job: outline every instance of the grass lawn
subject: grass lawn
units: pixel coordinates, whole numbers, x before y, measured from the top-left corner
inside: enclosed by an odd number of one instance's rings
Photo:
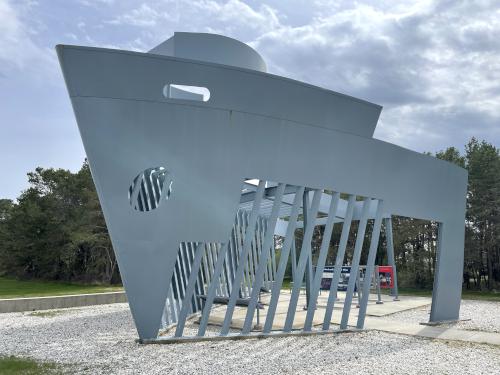
[[[478,300],[493,301],[500,302],[500,293],[496,292],[481,291],[467,290],[462,290],[462,299],[467,300]],[[410,288],[399,288],[399,295],[421,296],[432,297],[432,290],[426,290]],[[390,292],[387,290],[383,290],[384,295]]]
[[[52,363],[45,363],[37,362],[31,359],[20,358],[18,357],[11,356],[9,357],[0,357],[0,374],[13,375],[19,374],[26,375],[43,375],[62,374],[63,372],[60,366]]]
[[[124,289],[120,286],[111,286],[89,285],[77,284],[71,283],[36,281],[22,281],[10,278],[0,277],[0,299],[11,298],[47,296],[59,295],[82,294],[106,292],[122,291]]]
[[[480,300],[489,301],[500,302],[500,292],[477,291],[473,290],[462,290],[462,299],[467,300]],[[432,297],[432,290],[428,290],[412,288],[399,288],[399,294],[402,295],[415,296]],[[286,277],[283,281],[282,289],[290,289],[291,284],[291,280]],[[382,294],[389,294],[389,289],[381,289]],[[371,293],[374,293],[373,289]]]

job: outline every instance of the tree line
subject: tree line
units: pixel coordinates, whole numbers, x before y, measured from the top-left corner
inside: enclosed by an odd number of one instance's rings
[[[34,172],[28,173],[29,188],[24,191],[16,201],[0,198],[0,274],[14,277],[99,283],[120,283],[120,277],[117,263],[91,176],[88,163],[84,162],[82,167],[76,174],[66,170],[37,168]],[[435,157],[454,163],[468,170],[469,176],[467,199],[464,272],[464,288],[496,290],[500,285],[500,150],[492,144],[472,138],[466,146],[463,155],[454,147],[435,153]],[[397,216],[392,218],[395,253],[400,286],[422,288],[431,288],[436,264],[438,223]],[[336,224],[327,263],[333,264],[341,226]],[[381,233],[377,264],[387,264],[385,249],[386,243],[385,232]],[[354,221],[346,254],[347,263],[352,255],[358,223]],[[319,248],[322,237],[322,228],[317,226],[313,239],[313,250]],[[366,254],[362,255],[361,263],[365,261]],[[365,236],[370,237],[370,227]]]
[[[498,290],[500,285],[500,149],[485,141],[479,141],[473,137],[465,147],[465,151],[463,155],[455,148],[451,147],[443,151],[436,153],[436,157],[456,164],[468,170],[468,184],[465,229],[464,272],[464,287],[468,289],[485,290]],[[393,216],[394,242],[400,281],[403,286],[420,287],[431,287],[435,271],[437,248],[437,223],[428,221]]]
[[[6,199],[0,200],[0,273],[7,276],[51,280],[73,281],[89,283],[120,283],[120,277],[116,260],[90,172],[89,164],[85,162],[80,170],[76,173],[61,169],[51,169],[38,168],[33,172],[28,173],[29,188],[22,193],[16,202]]]

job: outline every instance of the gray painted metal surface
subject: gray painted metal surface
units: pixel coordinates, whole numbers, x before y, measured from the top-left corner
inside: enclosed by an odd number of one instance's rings
[[[185,315],[202,312],[198,335],[204,335],[215,298],[228,298],[227,315],[220,334],[228,333],[235,306],[242,299],[255,306],[257,293],[251,287],[270,284],[274,301],[283,276],[280,258],[275,272],[265,233],[278,186],[286,185],[274,234],[286,234],[284,251],[289,255],[296,224],[301,229],[301,220],[293,220],[297,189],[305,187],[312,206],[305,231],[316,225],[332,225],[329,209],[332,198],[325,190],[350,194],[350,201],[339,200],[333,224],[345,221],[345,228],[354,220],[360,220],[363,233],[367,220],[401,215],[440,222],[437,269],[435,280],[431,321],[458,319],[461,289],[467,173],[463,169],[432,157],[413,152],[372,138],[381,110],[380,106],[315,86],[266,73],[265,63],[251,47],[225,37],[205,34],[176,33],[173,38],[147,53],[74,46],[57,46],[57,51],[96,187],[116,254],[135,323],[142,339],[155,338],[162,323],[184,320]],[[194,289],[188,274],[198,268],[193,249],[197,242],[205,245]],[[304,274],[307,257],[301,253],[295,270],[299,278]],[[290,330],[295,310],[290,308],[285,330]],[[318,278],[310,271],[311,291],[316,291]],[[295,280],[291,303],[295,304],[300,280]],[[267,321],[273,317],[266,314],[265,333],[273,328]],[[250,178],[260,180],[259,188],[249,183]],[[303,249],[310,251],[310,239],[308,235]],[[352,201],[355,196],[365,197],[364,203]],[[362,252],[362,241],[356,241],[357,251]],[[385,202],[381,213],[376,202]]]

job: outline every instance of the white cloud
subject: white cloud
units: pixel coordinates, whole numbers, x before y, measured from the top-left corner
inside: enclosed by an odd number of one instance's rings
[[[257,11],[244,2],[237,0],[230,0],[224,3],[213,1],[207,1],[191,2],[192,6],[203,14],[212,17],[211,20],[225,24],[225,27],[237,28],[243,26],[252,28],[261,32],[267,32],[275,29],[281,26],[278,14],[276,10],[265,4],[261,4]]]
[[[143,27],[151,27],[156,26],[159,19],[163,18],[163,14],[162,14],[145,3],[142,3],[139,7],[134,9],[115,18],[109,22],[110,24],[121,25],[129,25]]]
[[[201,0],[195,1],[191,0],[163,1],[156,0],[140,3],[131,8],[127,8],[104,22],[108,24],[122,27],[127,26],[135,27],[138,33],[143,33],[143,36],[151,36],[155,43],[162,42],[157,38],[164,35],[167,30],[171,33],[175,31],[192,31],[220,33],[242,39],[249,42],[262,34],[281,27],[280,13],[269,5],[262,4],[257,7],[253,7],[240,0],[217,1],[211,0]],[[152,31],[155,35],[151,35]]]
[[[0,126],[9,127],[9,137],[0,137],[0,149],[11,149],[32,142],[20,152],[26,163],[0,166],[0,172],[11,175],[12,170],[20,171],[2,189],[1,195],[16,196],[25,182],[25,172],[43,161],[44,165],[69,167],[81,165],[84,150],[71,154],[53,150],[68,150],[67,144],[81,145],[54,49],[55,44],[67,43],[146,51],[170,37],[174,31],[211,32],[223,34],[248,43],[263,55],[270,71],[375,102],[385,106],[375,134],[378,138],[420,151],[435,151],[451,145],[461,147],[473,135],[500,146],[500,8],[497,0],[378,0],[296,0],[292,1],[274,0],[93,0],[63,1],[0,0],[0,97],[2,101]],[[39,159],[49,153],[51,158]]]
[[[65,41],[96,46],[146,51],[172,35],[174,31],[215,32],[242,40],[257,49],[266,59],[270,71],[375,102],[384,106],[376,137],[419,150],[441,148],[447,143],[460,146],[470,134],[491,134],[494,142],[499,143],[498,124],[500,117],[500,45],[497,41],[500,30],[500,10],[493,1],[418,0],[366,2],[316,0],[311,2],[298,0],[293,4],[276,0],[259,1],[227,0],[153,0],[147,1],[80,0],[81,8],[75,7],[75,21],[56,33],[64,38],[44,45],[39,43],[44,26],[43,21],[35,22],[39,17],[24,16],[37,6],[28,1],[12,3],[0,0],[0,59],[4,62],[1,73],[8,74],[7,65],[23,69],[57,66],[52,44]]]
[[[433,150],[450,145],[461,147],[471,135],[482,135],[491,141],[500,143],[500,57],[500,45],[494,37],[500,35],[500,11],[494,2],[431,2],[421,3],[416,1],[403,7],[399,4],[365,5],[354,3],[345,3],[330,10],[323,2],[316,2],[316,16],[306,25],[293,27],[285,26],[261,35],[252,43],[265,57],[271,70],[286,75],[381,104],[384,108],[376,134],[380,138],[411,148],[421,150]]]
[[[13,73],[21,71],[27,73],[41,73],[46,78],[45,74],[54,74],[57,62],[55,56],[51,49],[42,47],[36,44],[32,38],[36,33],[36,29],[22,21],[21,16],[21,12],[29,12],[35,4],[32,2],[20,2],[16,4],[19,8],[15,9],[9,1],[5,0],[0,0],[0,72],[4,76],[8,76]],[[38,23],[37,27],[44,27]]]
[[[104,5],[111,5],[115,3],[115,0],[78,0],[79,3],[85,6],[94,7],[98,7]]]

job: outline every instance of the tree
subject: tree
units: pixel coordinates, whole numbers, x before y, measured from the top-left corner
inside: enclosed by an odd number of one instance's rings
[[[470,269],[485,283],[487,288],[491,290],[497,287],[500,281],[500,195],[500,160],[499,149],[485,141],[479,142],[473,137],[466,147],[465,154],[466,163],[469,174],[469,181],[467,201],[467,228],[466,253],[466,267]],[[481,288],[481,281],[477,284]]]
[[[498,287],[500,280],[500,232],[499,228],[500,212],[500,164],[499,149],[485,141],[479,142],[473,137],[465,148],[465,155],[461,155],[456,148],[450,147],[435,154],[437,158],[448,161],[468,170],[469,176],[467,199],[465,242],[464,273],[465,286],[470,287],[471,278],[475,287],[479,289],[483,288],[494,289]],[[393,220],[395,252],[401,284],[405,286],[420,287],[430,287],[434,276],[437,246],[437,223],[394,216]]]
[[[75,173],[66,170],[37,168],[34,172],[27,173],[30,187],[20,195],[16,204],[3,203],[0,207],[0,217],[5,217],[0,224],[0,268],[3,273],[19,277],[72,281],[101,282],[119,282],[119,275],[116,261],[91,176],[88,164],[86,161],[79,172]]]

